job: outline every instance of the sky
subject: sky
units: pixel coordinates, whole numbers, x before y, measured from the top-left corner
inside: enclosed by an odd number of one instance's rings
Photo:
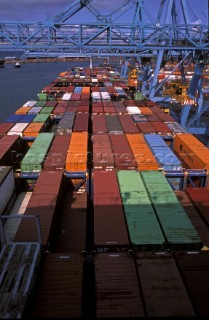
[[[64,11],[70,4],[74,2],[74,0],[0,0],[0,22],[8,21],[25,22],[38,22],[46,20],[48,18],[58,14]],[[189,13],[192,21],[201,20],[202,24],[207,24],[207,4],[208,0],[187,0],[189,7]],[[91,3],[100,13],[107,14],[124,2],[126,0],[93,0]],[[82,21],[87,22],[95,21],[95,17],[86,9],[82,9],[79,13],[75,15],[71,20],[68,20],[68,22],[72,21],[73,23]],[[160,0],[144,0],[145,5],[149,13],[154,17],[159,8]],[[121,17],[122,20],[118,20],[118,22],[122,21],[125,22],[133,14],[132,10],[128,11],[128,7],[124,7],[126,8]],[[174,0],[178,2],[181,0]]]

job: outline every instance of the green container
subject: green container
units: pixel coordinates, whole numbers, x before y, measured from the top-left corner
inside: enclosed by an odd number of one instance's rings
[[[41,113],[37,114],[37,115],[33,120],[33,122],[43,122],[48,123],[50,119],[49,114],[44,113]]]
[[[54,133],[39,133],[39,134],[36,138],[36,139],[24,157],[21,163],[21,171],[24,172],[40,172],[42,169],[45,158],[46,155],[54,137]]]
[[[120,192],[127,224],[130,240],[133,246],[141,250],[161,250],[165,248],[165,239],[162,232],[150,200],[139,172],[126,170],[119,170],[117,173],[118,180]]]
[[[48,97],[49,96],[45,93],[38,93],[37,96],[38,96],[38,100],[43,101],[47,101]]]
[[[182,250],[186,249],[195,250],[201,248],[202,242],[198,235],[197,231],[192,224],[185,211],[175,194],[166,178],[162,172],[154,171],[142,171],[141,175],[145,185],[154,208],[162,228],[167,241],[167,245],[169,249],[178,249]]]
[[[40,114],[51,114],[53,112],[54,108],[55,107],[43,107],[41,111],[40,110]]]

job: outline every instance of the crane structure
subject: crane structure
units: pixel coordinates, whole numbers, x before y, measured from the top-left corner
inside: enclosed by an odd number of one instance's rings
[[[147,6],[147,0],[121,0],[115,9],[111,9],[109,14],[103,14],[97,8],[98,0],[74,0],[67,8],[58,14],[40,22],[0,22],[0,50],[8,49],[12,50],[19,49],[24,51],[26,56],[32,53],[40,56],[48,53],[90,57],[95,56],[115,56],[124,58],[124,63],[121,72],[121,76],[130,75],[128,60],[133,57],[137,59],[139,63],[142,79],[141,92],[154,101],[161,99],[159,92],[178,66],[181,70],[183,84],[185,81],[183,64],[186,59],[195,57],[196,53],[207,54],[209,47],[209,38],[208,23],[203,24],[196,16],[190,17],[190,13],[192,4],[190,0],[156,0],[155,6],[158,6],[158,10],[151,10],[155,12],[154,19]],[[181,123],[186,127],[197,123],[201,115],[209,108],[205,105],[201,89],[201,76],[202,68],[197,64],[192,81],[188,90],[188,95],[194,96],[198,90],[197,99],[198,105],[196,114],[189,118],[191,106],[185,105],[182,112]],[[177,63],[166,78],[160,84],[158,80],[159,72],[171,56],[176,57]],[[92,22],[72,22],[73,18],[86,9],[93,17]],[[154,68],[150,65],[154,59]]]

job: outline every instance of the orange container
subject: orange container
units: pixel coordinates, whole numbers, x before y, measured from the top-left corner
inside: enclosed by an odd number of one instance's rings
[[[146,107],[138,106],[141,112],[141,114],[145,114],[143,115],[148,114],[153,114],[152,110],[148,107]]]
[[[21,107],[17,110],[16,110],[15,114],[27,114],[28,112],[31,108],[32,107]]]
[[[137,164],[137,169],[140,170],[158,170],[159,167],[157,162],[154,156],[148,146],[143,136],[143,134],[126,134],[128,141],[134,156],[135,160]]]
[[[201,142],[194,136],[191,134],[176,134],[174,138],[174,151],[177,155],[182,163],[184,164],[186,168],[197,169],[209,170],[209,149]]]
[[[45,125],[45,123],[43,122],[37,123],[39,122],[35,123],[37,122],[33,122],[29,124],[23,132],[23,137],[29,136],[36,137],[39,133],[44,131]]]
[[[90,87],[85,86],[83,87],[82,88],[82,94],[89,94],[90,92]]]
[[[86,172],[87,170],[87,160],[88,152],[87,154],[88,136],[88,132],[72,132],[71,140],[67,154],[66,161],[66,170],[72,172]]]

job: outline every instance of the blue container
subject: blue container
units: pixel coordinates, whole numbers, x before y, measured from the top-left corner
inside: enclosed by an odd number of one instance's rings
[[[182,166],[180,161],[166,143],[161,136],[157,135],[149,134],[145,134],[144,137],[146,141],[157,161],[164,171],[182,170]]]
[[[75,87],[74,92],[75,93],[82,93],[82,87]]]
[[[25,123],[29,123],[33,121],[33,120],[36,116],[36,114],[26,114],[22,116],[20,120],[20,121],[17,122]]]
[[[19,120],[24,116],[21,114],[14,114],[10,116],[3,122],[12,123],[22,122]]]

